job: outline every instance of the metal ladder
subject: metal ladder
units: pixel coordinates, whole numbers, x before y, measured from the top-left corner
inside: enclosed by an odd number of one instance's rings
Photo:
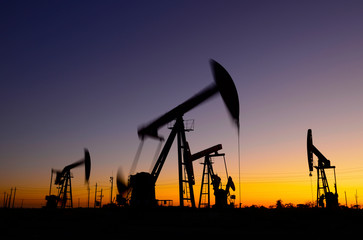
[[[184,179],[182,180],[183,184],[183,198],[182,196],[183,202],[186,201],[188,206],[188,203],[193,207],[194,194],[190,191],[189,181],[188,179],[188,175],[186,170],[184,167]],[[182,164],[185,165],[185,163]]]
[[[202,164],[204,165],[203,168],[202,180],[201,189],[198,207],[199,208],[203,207],[208,208],[210,207],[210,176],[209,168],[207,164],[207,158]],[[208,157],[207,155],[206,158]]]

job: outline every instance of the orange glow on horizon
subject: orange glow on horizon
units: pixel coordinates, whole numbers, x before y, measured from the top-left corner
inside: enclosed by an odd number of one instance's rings
[[[263,151],[256,145],[242,142],[241,171],[241,202],[243,206],[259,205],[268,206],[275,205],[277,200],[281,199],[283,203],[303,204],[316,201],[316,171],[313,172],[313,176],[309,177],[305,145],[305,131],[296,144],[286,143],[270,147]],[[337,140],[322,139],[318,134],[314,142],[336,168],[337,186],[340,204],[345,205],[345,193],[347,197],[347,206],[355,204],[355,195],[357,190],[358,196],[363,193],[363,165],[360,160],[363,155],[358,149],[358,144],[345,145],[347,150],[342,149]],[[46,170],[41,172],[36,169],[27,169],[17,173],[24,178],[18,178],[10,176],[2,176],[11,179],[11,185],[1,180],[0,192],[10,194],[10,187],[17,187],[16,198],[14,206],[19,208],[23,202],[23,207],[41,207],[45,205],[45,197],[49,191],[50,171]],[[173,206],[179,206],[179,199],[178,180],[175,147],[173,147],[156,184],[156,198],[160,200],[173,200]],[[108,170],[96,170],[105,166],[98,162],[97,155],[92,166],[90,182],[90,207],[94,207],[94,189],[97,181],[99,189],[103,189],[103,204],[110,203],[110,187],[109,177],[116,172],[119,163],[107,166]],[[233,179],[236,186],[236,191],[230,193],[236,196],[235,205],[239,206],[239,190],[238,167],[236,149],[230,147],[235,145],[234,138],[229,142],[224,143],[222,152],[226,153],[226,160],[229,174]],[[80,207],[87,207],[88,197],[87,187],[84,183],[84,169],[80,168],[72,171],[74,178],[72,178],[73,196],[73,206],[78,208],[78,200]],[[202,165],[196,160],[193,164],[195,177],[194,193],[196,205],[198,205],[202,171]],[[222,179],[223,187],[226,183],[226,175],[222,159],[215,159],[214,167],[216,172]],[[137,172],[146,171],[150,168],[150,160],[140,160]],[[331,178],[331,172],[327,170],[331,192],[335,190]],[[194,152],[201,150],[204,146],[191,146]],[[116,181],[114,181],[113,198],[117,195]],[[211,201],[214,205],[214,195],[211,187]],[[52,194],[56,193],[56,186],[52,185]],[[28,177],[30,173],[39,173],[34,177]],[[146,155],[154,155],[153,149],[152,154],[142,153]],[[1,203],[3,203],[4,195],[2,195]],[[212,144],[206,143],[207,146]],[[358,197],[358,201],[362,200]],[[132,156],[127,158],[132,159]]]
[[[300,174],[263,174],[264,173],[257,174],[248,173],[242,174],[241,186],[242,206],[261,205],[267,207],[275,205],[277,200],[281,199],[283,203],[303,204],[316,201],[316,173],[314,172],[312,177],[309,177],[307,172]],[[337,185],[339,197],[339,203],[345,206],[345,192],[347,195],[347,204],[350,206],[355,204],[355,195],[357,190],[358,196],[363,192],[363,179],[358,178],[363,170],[363,167],[355,169],[345,169],[337,170]],[[49,187],[43,184],[37,187],[23,186],[17,186],[16,197],[14,207],[33,207],[38,208],[44,206],[46,202],[45,197],[49,191]],[[161,181],[156,184],[156,199],[163,200],[173,200],[173,206],[179,206],[179,201],[178,182],[174,180],[172,181]],[[88,197],[87,186],[80,182],[74,181],[73,186],[73,207],[87,207]],[[110,191],[111,187],[107,181],[98,183],[98,190],[103,189],[103,205],[110,202]],[[194,187],[194,192],[196,205],[198,205],[200,190],[200,183],[198,178]],[[94,181],[90,186],[90,207],[94,206],[94,194],[95,187]],[[239,202],[238,195],[238,180],[235,178],[236,192],[231,191],[231,194],[236,195],[235,205],[238,206]],[[10,188],[2,186],[0,190],[4,193],[10,194]],[[211,186],[211,204],[214,205],[214,199],[213,190]],[[116,185],[114,185],[113,192],[113,198],[115,198],[117,191]],[[334,190],[333,183],[330,178],[329,184],[332,192]],[[52,188],[52,194],[56,194],[55,185]]]

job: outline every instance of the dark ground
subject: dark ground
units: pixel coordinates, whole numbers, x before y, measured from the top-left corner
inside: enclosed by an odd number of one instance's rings
[[[169,208],[157,208],[144,210],[130,209],[57,209],[52,210],[44,209],[0,209],[0,222],[1,238],[4,239],[25,237],[33,239],[46,238],[52,239],[69,238],[74,239],[80,237],[84,239],[92,237],[92,239],[112,237],[114,239],[121,239],[140,236],[140,239],[147,237],[191,237],[195,238],[200,236],[207,237],[237,237],[241,238],[255,236],[263,236],[312,237],[349,236],[362,237],[359,236],[363,226],[363,210],[343,209],[332,211],[324,209],[264,209],[254,208],[232,209],[191,209]]]

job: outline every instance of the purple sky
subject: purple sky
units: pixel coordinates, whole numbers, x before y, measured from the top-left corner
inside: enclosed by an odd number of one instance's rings
[[[1,1],[0,6],[0,77],[1,81],[0,96],[0,190],[16,185],[21,186],[30,179],[47,187],[51,168],[60,168],[82,157],[84,147],[88,147],[92,158],[91,184],[104,181],[123,164],[125,173],[129,169],[138,145],[137,128],[166,112],[213,82],[208,60],[213,58],[224,66],[234,79],[239,94],[241,110],[241,143],[243,172],[253,172],[263,166],[273,170],[307,172],[305,141],[307,128],[311,128],[326,155],[336,157],[333,161],[342,168],[346,167],[363,166],[363,112],[361,108],[363,80],[363,1],[197,1],[112,1]],[[237,134],[230,121],[221,99],[216,98],[186,114],[184,119],[195,118],[195,131],[187,136],[193,153],[221,142],[226,154],[232,157],[229,164],[236,179],[237,155]],[[148,170],[157,144],[149,141],[138,170]],[[165,166],[177,179],[176,156],[170,153],[175,165]],[[349,165],[344,157],[347,152],[354,153]],[[169,130],[164,128],[160,130],[166,137]],[[341,141],[346,148],[339,149]],[[78,173],[80,179],[83,173]]]

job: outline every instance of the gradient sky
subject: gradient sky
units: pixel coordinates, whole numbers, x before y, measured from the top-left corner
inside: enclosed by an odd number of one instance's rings
[[[0,80],[0,193],[9,192],[11,187],[17,187],[17,206],[21,198],[31,206],[41,206],[48,191],[51,168],[59,169],[83,157],[83,147],[88,147],[92,157],[91,188],[97,183],[104,188],[105,200],[109,201],[109,176],[115,175],[120,165],[127,176],[139,143],[137,128],[166,112],[214,81],[208,61],[212,58],[222,64],[234,79],[239,94],[241,111],[241,186],[242,203],[246,205],[257,204],[271,205],[281,198],[283,202],[304,203],[315,199],[316,175],[309,179],[306,155],[306,133],[308,128],[312,128],[314,143],[336,167],[339,201],[345,204],[344,195],[346,190],[349,205],[355,203],[354,193],[363,194],[363,94],[363,1],[151,1],[35,1],[1,1],[0,6]],[[220,97],[216,97],[185,114],[185,119],[195,119],[195,131],[186,135],[193,153],[219,143],[223,145],[230,174],[238,186],[238,154],[237,133],[230,120]],[[177,170],[177,158],[174,144],[157,183],[157,199],[174,199],[174,205],[178,205]],[[148,171],[158,144],[155,140],[147,139],[136,171]],[[83,169],[74,169],[74,198],[86,201]],[[194,163],[196,178],[195,194],[199,194],[202,169],[200,164]],[[222,165],[216,160],[215,170],[225,177]],[[159,132],[166,137],[170,131],[164,126]]]

